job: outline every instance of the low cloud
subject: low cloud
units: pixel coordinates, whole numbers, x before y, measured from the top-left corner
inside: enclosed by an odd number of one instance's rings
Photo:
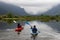
[[[0,0],[0,1],[11,4],[24,8],[27,13],[33,15],[39,14],[38,13],[38,11],[41,15],[41,13],[45,12],[55,6],[59,4],[60,4],[60,0]]]

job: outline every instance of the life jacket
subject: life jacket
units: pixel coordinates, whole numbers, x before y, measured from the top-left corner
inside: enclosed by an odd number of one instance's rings
[[[34,33],[37,33],[37,28],[32,28],[32,32]]]
[[[14,30],[17,32],[19,32],[23,30],[23,27],[18,27]]]

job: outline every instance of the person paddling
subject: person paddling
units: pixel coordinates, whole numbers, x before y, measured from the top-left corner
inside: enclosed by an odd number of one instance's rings
[[[40,30],[39,32],[37,28],[36,27],[36,26],[35,24],[32,28],[31,26],[31,32],[32,30],[31,36],[32,34],[31,38],[37,36],[38,35],[38,31],[40,34]]]
[[[19,22],[17,25],[17,28],[15,30],[19,36],[20,32],[24,29],[23,28],[20,24]]]

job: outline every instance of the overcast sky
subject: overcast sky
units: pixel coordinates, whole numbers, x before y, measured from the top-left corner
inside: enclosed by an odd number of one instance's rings
[[[60,4],[60,0],[0,0],[0,3],[2,1],[3,2],[16,5],[17,6],[24,8],[27,13],[35,15],[36,15],[39,11],[41,15],[41,13],[46,11],[59,4]]]

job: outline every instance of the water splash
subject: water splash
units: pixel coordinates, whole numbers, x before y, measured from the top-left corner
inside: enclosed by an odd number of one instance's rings
[[[58,33],[53,29],[50,26],[43,22],[38,22],[38,21],[31,21],[31,22],[29,22],[31,26],[33,26],[36,25],[39,31],[40,31],[40,34],[38,35],[42,40],[45,40],[44,38],[46,38],[46,40],[48,40],[49,39],[49,40],[51,39],[53,40],[60,40],[60,34]],[[30,33],[31,33],[30,26],[29,25],[25,24],[25,26],[24,26],[24,30],[22,31],[22,33],[21,33],[21,37],[25,37],[26,38],[30,36]],[[11,34],[11,32],[13,33],[14,30],[13,29],[7,29],[8,31],[11,31],[9,32]],[[13,34],[11,36],[13,36]],[[48,37],[50,37],[48,38]],[[15,35],[15,34],[14,34]],[[16,36],[17,37],[17,36]],[[50,39],[49,38],[50,38]],[[52,39],[53,38],[53,39]],[[17,39],[18,40],[18,39]],[[38,40],[39,40],[39,39]]]

